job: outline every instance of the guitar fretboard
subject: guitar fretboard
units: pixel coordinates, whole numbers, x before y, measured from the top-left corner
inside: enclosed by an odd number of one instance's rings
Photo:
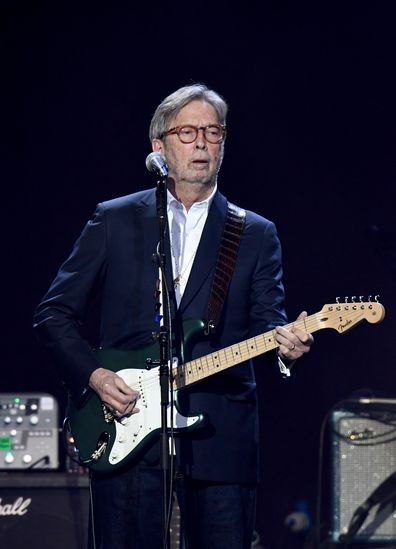
[[[175,390],[180,389],[196,382],[200,381],[209,376],[221,371],[275,349],[279,346],[275,338],[276,332],[272,330],[233,345],[178,366],[175,371],[173,381]],[[323,312],[320,312],[293,323],[284,326],[286,329],[299,328],[311,333],[325,327],[322,323],[322,319],[326,316]]]

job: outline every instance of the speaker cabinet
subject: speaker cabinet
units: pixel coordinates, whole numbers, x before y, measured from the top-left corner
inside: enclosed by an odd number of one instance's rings
[[[87,543],[89,492],[88,478],[84,475],[76,475],[64,473],[38,473],[34,472],[16,473],[11,472],[0,474],[0,547],[28,547],[32,549],[86,549]]]
[[[340,537],[347,532],[352,517],[357,508],[366,501],[376,488],[396,471],[396,401],[383,399],[374,399],[366,404],[351,405],[347,408],[333,411],[330,419],[331,473],[330,537],[332,542],[336,544],[340,543]],[[393,496],[384,503],[379,502],[373,507],[351,542],[352,545],[379,547],[396,547],[396,486],[391,486],[387,493]]]

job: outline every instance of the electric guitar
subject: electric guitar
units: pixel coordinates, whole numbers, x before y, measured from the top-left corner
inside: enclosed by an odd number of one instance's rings
[[[158,357],[158,342],[148,347],[136,350],[99,349],[95,351],[100,364],[121,376],[128,385],[141,393],[138,405],[141,412],[120,418],[115,417],[109,408],[104,405],[93,390],[82,407],[78,409],[70,400],[64,427],[73,439],[81,463],[94,470],[105,473],[120,468],[130,461],[139,457],[150,444],[158,437],[161,426],[160,388],[159,379],[159,366],[149,367],[151,357]],[[170,380],[172,392],[168,413],[168,426],[172,426],[175,434],[198,427],[204,419],[204,415],[183,416],[178,409],[177,395],[178,391],[221,371],[275,349],[279,346],[275,338],[276,330],[272,330],[196,359],[185,362],[182,354],[182,363],[175,361],[170,370]],[[352,302],[329,304],[325,305],[322,310],[301,320],[288,324],[286,328],[297,327],[309,333],[328,328],[334,328],[339,333],[344,333],[365,319],[371,323],[379,323],[385,315],[384,307],[377,301],[357,302],[352,297]],[[184,349],[188,349],[189,344],[204,330],[204,322],[195,320],[184,322]]]

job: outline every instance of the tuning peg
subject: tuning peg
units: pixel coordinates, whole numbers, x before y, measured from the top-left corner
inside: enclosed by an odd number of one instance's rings
[[[368,302],[371,303],[372,295],[369,295],[368,298]]]
[[[347,295],[345,298],[345,303],[348,303],[348,299],[349,299]]]
[[[336,297],[336,303],[339,304],[340,302],[340,297]]]
[[[359,299],[362,304],[364,297],[364,296],[359,296]]]
[[[374,298],[377,303],[379,303],[379,299],[380,295],[376,295],[375,298]]]
[[[351,300],[353,304],[354,303],[356,302],[356,296],[352,296]]]

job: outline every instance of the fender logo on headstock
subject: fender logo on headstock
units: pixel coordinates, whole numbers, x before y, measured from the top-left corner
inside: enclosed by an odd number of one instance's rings
[[[339,332],[341,332],[345,330],[351,323],[352,325],[352,320],[346,320],[343,324],[339,324],[338,329]],[[340,318],[340,321],[342,321],[342,318]]]

